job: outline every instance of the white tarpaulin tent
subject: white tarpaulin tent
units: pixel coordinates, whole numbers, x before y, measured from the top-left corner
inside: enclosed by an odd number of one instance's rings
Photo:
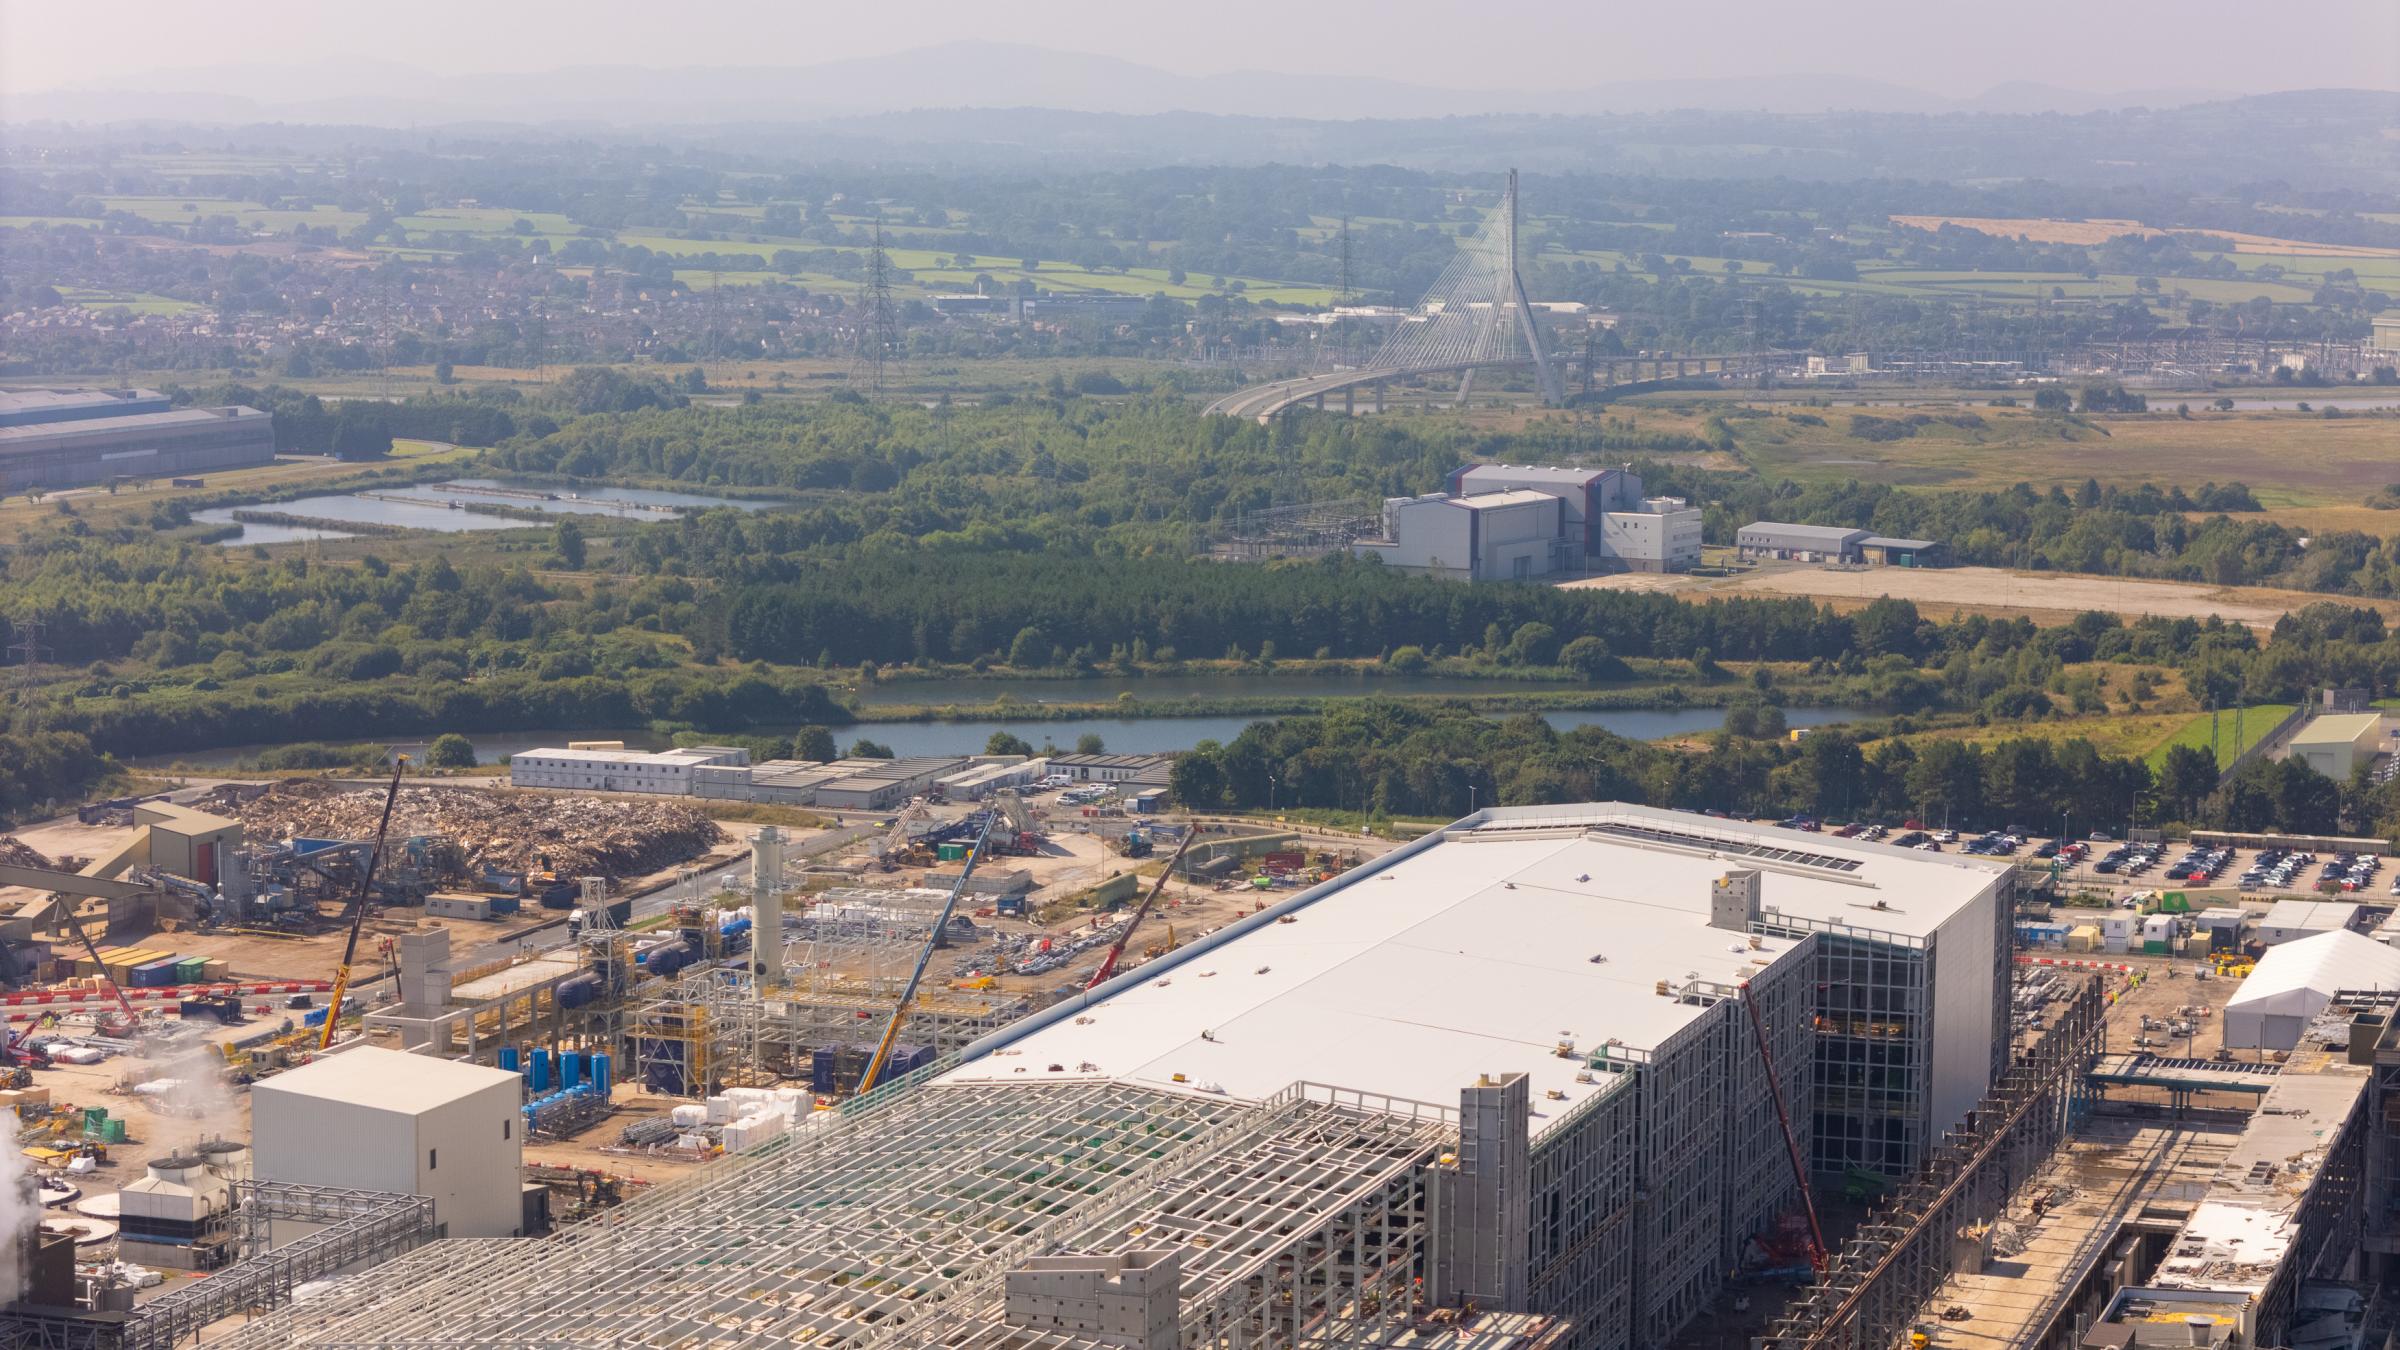
[[[2311,1021],[2329,1005],[2337,989],[2400,989],[2400,951],[2349,931],[2329,931],[2270,948],[2225,1007],[2223,1017],[2223,1045],[2229,1049],[2291,1050],[2296,1047]]]

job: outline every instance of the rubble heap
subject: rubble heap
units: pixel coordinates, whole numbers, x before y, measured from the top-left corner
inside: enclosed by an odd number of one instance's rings
[[[12,835],[0,835],[0,864],[54,871],[62,869],[59,861],[47,857]]]
[[[517,873],[543,866],[564,876],[594,875],[621,878],[659,870],[698,856],[726,837],[714,821],[687,804],[493,790],[466,790],[402,787],[392,818],[392,836],[434,835],[456,842],[470,871],[490,867]],[[303,779],[278,782],[245,801],[226,791],[207,809],[238,818],[253,839],[284,839],[296,836],[348,839],[372,838],[384,804],[384,791]]]

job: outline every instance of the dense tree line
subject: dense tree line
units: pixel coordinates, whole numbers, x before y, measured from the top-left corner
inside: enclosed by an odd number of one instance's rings
[[[1964,829],[2107,830],[2172,821],[2239,830],[2400,832],[2400,790],[2367,782],[2339,785],[2297,763],[2257,761],[2219,791],[2212,764],[2197,796],[2179,802],[2164,796],[2182,761],[2157,778],[2141,760],[2104,755],[2085,739],[2008,738],[1987,744],[1945,737],[1858,740],[1841,729],[1812,732],[1797,742],[1722,733],[1697,751],[1628,740],[1594,727],[1560,732],[1535,715],[1493,719],[1469,712],[1376,699],[1331,703],[1318,715],[1254,723],[1229,743],[1206,742],[1176,763],[1172,782],[1178,798],[1200,809],[1320,808],[1383,816],[1452,817],[1483,806],[1615,800],[1758,815],[1809,814],[1825,820],[1917,820]]]

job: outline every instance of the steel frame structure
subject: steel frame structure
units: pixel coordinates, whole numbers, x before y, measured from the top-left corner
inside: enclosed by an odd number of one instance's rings
[[[1014,1350],[1103,1350],[1090,1338],[1002,1322],[1005,1272],[1031,1256],[1184,1244],[1182,1311],[1187,1338],[1232,1348],[1299,1348],[1375,1319],[1403,1319],[1426,1230],[1424,1171],[1456,1128],[1445,1110],[1297,1083],[1262,1104],[1089,1081],[879,1090],[833,1119],[654,1190],[549,1242],[446,1243],[366,1276],[335,1296],[276,1313],[221,1344],[234,1347],[809,1346],[822,1350],[934,1345]]]
[[[817,1047],[850,1045],[873,1035],[878,1019],[888,1015],[897,992],[872,982],[810,976],[796,984],[761,992],[752,973],[740,967],[712,967],[679,978],[662,992],[646,994],[624,1011],[624,1063],[631,1064],[636,1081],[648,1082],[663,1074],[683,1083],[688,1093],[703,1093],[723,1084],[760,1084],[779,1079],[808,1079],[807,1053]],[[909,1015],[910,1038],[946,1055],[1018,1018],[1027,1010],[1019,1000],[949,991],[919,996]]]
[[[222,1319],[289,1303],[294,1288],[352,1266],[382,1262],[430,1242],[436,1235],[433,1200],[417,1196],[251,1180],[236,1183],[234,1221],[244,1236],[246,1257],[222,1270],[142,1304],[129,1314],[59,1314],[14,1310],[0,1314],[0,1343],[44,1350],[171,1350]],[[272,1245],[274,1223],[299,1222],[324,1225],[280,1247]]]
[[[1995,1088],[1910,1178],[1890,1193],[1828,1264],[1820,1279],[1756,1343],[1760,1350],[1880,1350],[1897,1343],[1951,1270],[1953,1235],[1968,1221],[1995,1216],[2014,1187],[2035,1175],[2038,1162],[2056,1149],[2091,1103],[2090,1069],[2106,1044],[2102,980],[2092,976],[2060,1012],[2050,1031],[2010,1065]]]

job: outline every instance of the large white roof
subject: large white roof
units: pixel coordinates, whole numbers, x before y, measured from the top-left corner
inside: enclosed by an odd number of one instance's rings
[[[1522,1071],[1531,1077],[1535,1133],[1614,1082],[1577,1082],[1585,1056],[1612,1040],[1637,1051],[1660,1048],[1705,1011],[1659,990],[1659,982],[1738,984],[1798,947],[1797,939],[1759,938],[1708,926],[1712,882],[1739,866],[1762,869],[1762,908],[1806,921],[1919,938],[1997,883],[2001,866],[1652,809],[1606,805],[1491,810],[1124,977],[1089,1004],[1069,1004],[992,1041],[944,1080],[1019,1082],[1101,1076],[1154,1087],[1262,1099],[1300,1080],[1448,1106],[1477,1074]],[[1577,1056],[1558,1056],[1561,1041],[1573,1041]]]
[[[255,1084],[253,1094],[280,1094],[340,1102],[391,1112],[416,1114],[478,1093],[519,1077],[509,1071],[370,1046],[334,1053]]]
[[[2228,1002],[2228,1010],[2275,1000],[2294,992],[2308,991],[2327,999],[2338,990],[2400,989],[2400,951],[2354,932],[2334,930],[2270,947]]]

